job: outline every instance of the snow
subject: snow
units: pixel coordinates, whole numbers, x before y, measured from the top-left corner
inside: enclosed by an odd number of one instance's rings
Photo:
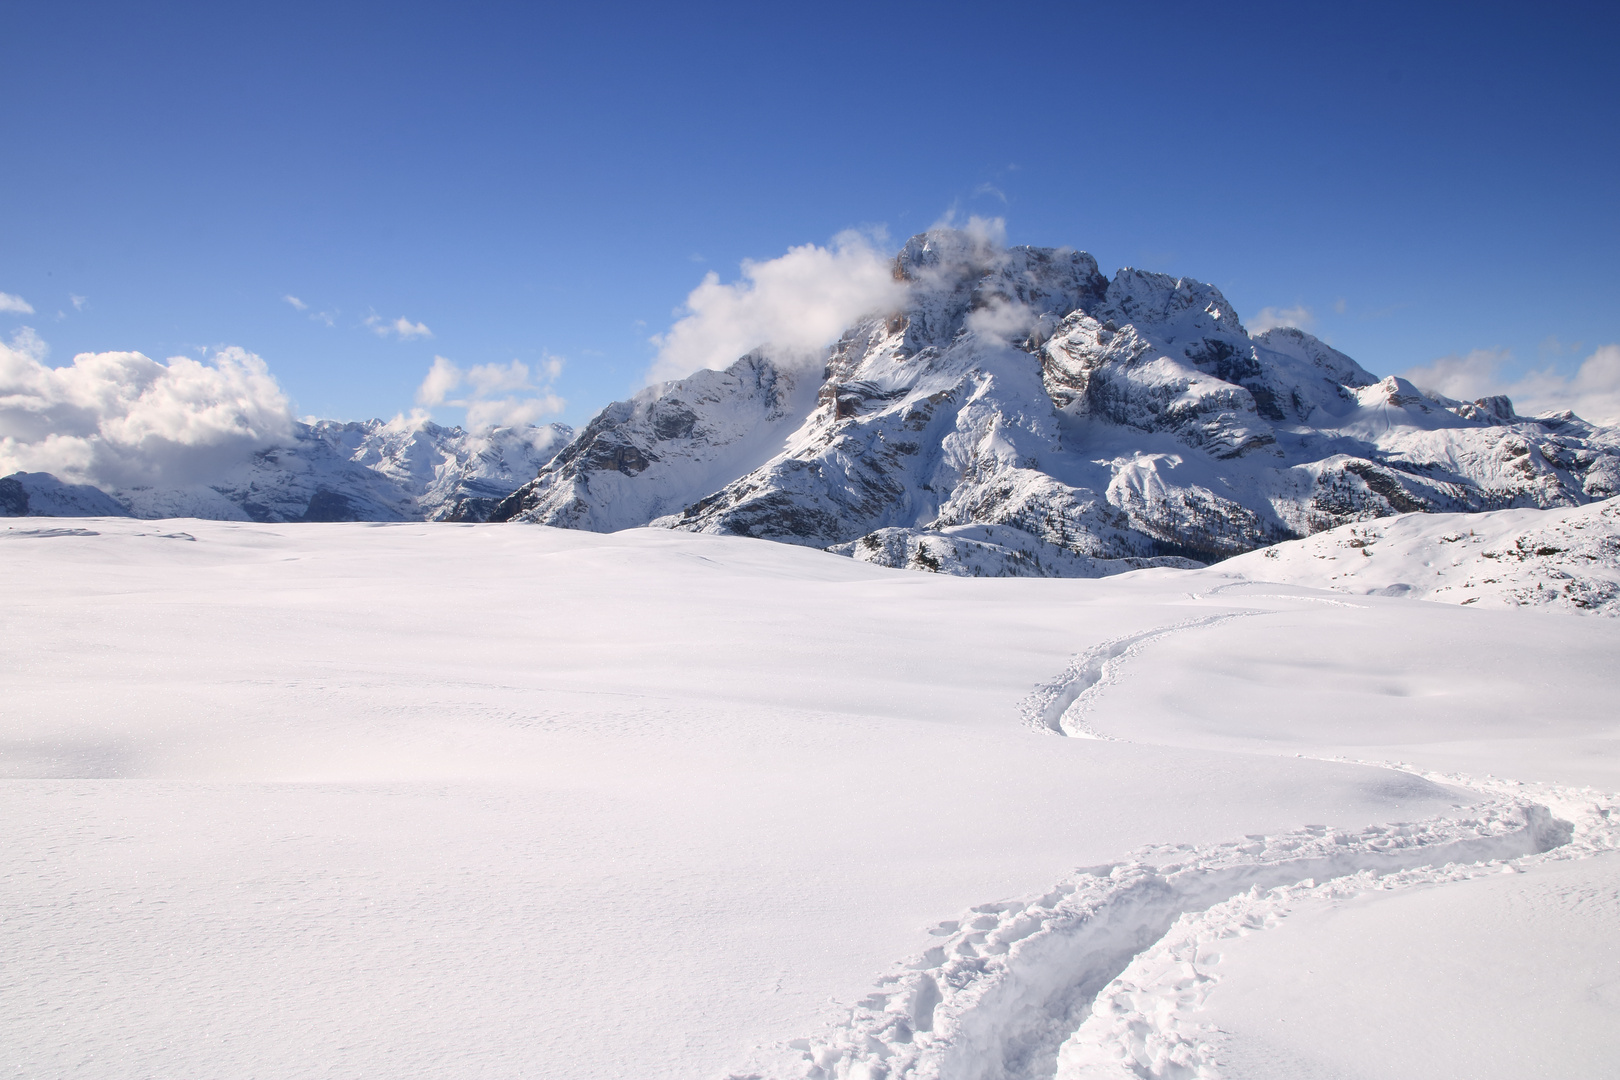
[[[290,436],[246,454],[219,453],[198,475],[160,478],[164,470],[154,461],[148,470],[159,480],[105,491],[87,484],[67,484],[48,473],[18,473],[0,479],[0,516],[27,515],[66,516],[128,515],[146,519],[182,517],[264,522],[360,520],[484,520],[499,501],[530,480],[574,435],[566,425],[497,427],[473,432],[398,417],[391,421],[291,423]]]
[[[872,564],[972,576],[1100,577],[1152,566],[1181,568],[1396,514],[1579,506],[1620,494],[1620,430],[1571,415],[1519,416],[1506,396],[1457,402],[1396,376],[1380,378],[1307,332],[1282,326],[1251,336],[1219,289],[1201,281],[1127,268],[1105,278],[1092,256],[1069,248],[1006,247],[986,232],[936,227],[905,242],[873,306],[819,356],[790,341],[762,341],[728,367],[646,387],[628,400],[607,404],[579,433],[559,424],[466,431],[403,415],[390,421],[289,423],[283,435],[196,460],[181,474],[157,452],[129,448],[131,471],[105,499],[43,502],[32,512],[292,522],[377,521],[515,521],[605,532],[645,526],[777,540],[831,550]],[[15,478],[0,478],[0,516],[28,513]],[[1606,604],[1609,594],[1577,595],[1569,603]]]
[[[1471,900],[1513,866],[1527,883],[1566,871],[1603,897],[1620,885],[1609,813],[1620,822],[1620,738],[1611,710],[1620,621],[1334,591],[1211,571],[1151,569],[1100,580],[980,579],[899,571],[792,545],[655,528],[603,534],[530,526],[22,518],[0,529],[0,629],[8,648],[0,706],[0,956],[0,1063],[20,1075],[723,1077],[1025,1077],[1062,1075],[1087,1045],[1106,1062],[1140,1015],[1166,1018],[1156,1037],[1186,1060],[1210,1043],[1209,1071],[1275,1054],[1264,984],[1317,962],[1342,974],[1314,984],[1308,1010],[1359,1009],[1393,1061],[1421,1060],[1425,1025],[1370,1012],[1384,929],[1414,960],[1386,957],[1394,978],[1451,943],[1413,930],[1402,906],[1434,895],[1458,917],[1518,899]],[[1532,922],[1469,961],[1569,996],[1597,968],[1559,966],[1603,914]],[[1534,1015],[1575,1074],[1613,1048],[1588,1012],[1551,1006]],[[1178,938],[1203,933],[1229,954],[1207,994],[1169,978]],[[1394,912],[1315,935],[1314,911]],[[1327,1030],[1288,1052],[1332,1063],[1343,1036]],[[1499,1014],[1454,1010],[1460,1041]],[[1245,903],[1276,929],[1237,935]],[[1114,985],[1136,963],[1138,990]],[[1217,1017],[1225,1042],[1199,1034]]]
[[[1545,511],[1513,510],[1474,514],[1410,514],[1347,526],[1235,558],[1221,565],[1221,571],[1235,576],[1365,594],[1378,594],[1488,607],[1539,607],[1612,615],[1620,614],[1620,497],[1575,508]]]
[[[1571,818],[1570,835],[1527,854],[1504,849],[1497,856],[1381,873],[1363,869],[1266,889],[1258,883],[1207,909],[1186,914],[1097,994],[1090,1013],[1058,1052],[1057,1080],[1134,1076],[1359,1077],[1414,1075],[1457,1078],[1588,1075],[1620,1045],[1611,1018],[1620,997],[1620,899],[1615,798],[1544,786],[1536,793]],[[1485,789],[1524,786],[1486,782]]]
[[[1211,562],[1332,528],[1411,511],[1474,512],[1513,507],[1574,507],[1620,492],[1620,447],[1615,430],[1568,415],[1526,418],[1504,397],[1455,402],[1394,376],[1382,379],[1304,331],[1279,327],[1251,337],[1219,290],[1210,284],[1127,268],[1106,279],[1091,256],[1065,248],[999,247],[981,236],[940,227],[910,239],[895,259],[894,273],[907,287],[899,308],[860,319],[827,351],[824,368],[784,367],[769,347],[743,357],[730,367],[655,386],[605,408],[491,518],[606,531],[643,525],[764,538],[830,549],[866,562],[967,576],[1103,576],[1148,566]]]
[[[18,472],[0,479],[0,514],[7,516],[47,516],[56,517],[109,515],[120,516],[126,513],[125,509],[101,490],[90,485],[64,483],[52,474],[37,472]]]
[[[1443,1080],[1594,1076],[1620,1055],[1620,894],[1616,889],[1616,854],[1596,859],[1534,867],[1518,873],[1493,873],[1443,888],[1415,888],[1390,895],[1374,892],[1337,902],[1301,902],[1271,929],[1234,940],[1220,951],[1220,983],[1208,997],[1206,1022],[1221,1028],[1222,1064],[1229,1075],[1255,1078],[1424,1076]],[[1371,952],[1381,959],[1375,968],[1364,961]]]

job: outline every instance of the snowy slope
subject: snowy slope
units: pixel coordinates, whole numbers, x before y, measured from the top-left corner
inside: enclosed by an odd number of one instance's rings
[[[1208,1043],[1220,1075],[1257,1080],[1291,1080],[1304,1075],[1355,1079],[1409,1076],[1512,1080],[1530,1076],[1599,1077],[1620,1054],[1620,901],[1611,854],[1599,859],[1502,866],[1439,889],[1426,882],[1331,895],[1321,888],[1260,897],[1178,949],[1184,1000],[1198,999],[1202,1008],[1174,1017],[1197,1031],[1197,1042]],[[1563,1040],[1552,1033],[1579,1031],[1582,1037]],[[1380,962],[1369,971],[1369,954]]]
[[[98,488],[89,485],[64,483],[51,474],[38,472],[18,472],[0,479],[0,516],[41,516],[60,517],[122,515],[128,513],[124,507]]]
[[[1362,594],[1374,593],[1461,604],[1502,607],[1537,607],[1620,616],[1620,500],[1611,499],[1570,509],[1497,511],[1473,515],[1409,514],[1340,528],[1239,557],[1222,564],[1219,570],[1232,576]]]
[[[1214,286],[1131,269],[1104,278],[1091,256],[1067,249],[996,248],[971,235],[938,229],[910,240],[896,258],[895,274],[910,285],[907,306],[860,322],[834,344],[820,373],[779,370],[766,354],[747,357],[725,373],[703,372],[606,408],[572,446],[500,509],[499,518],[602,530],[645,524],[829,547],[864,561],[960,574],[1094,576],[1147,565],[1210,561],[1337,526],[1408,511],[1453,512],[1524,506],[1573,506],[1620,492],[1620,434],[1571,417],[1519,418],[1505,397],[1462,402],[1427,395],[1400,378],[1381,379],[1305,332],[1284,327],[1251,337]],[[816,383],[813,403],[778,404],[758,389],[777,378]]]
[[[1611,707],[1620,622],[1328,592],[1203,572],[1146,571],[1098,580],[983,580],[897,572],[806,548],[655,528],[616,533],[456,524],[271,524],[83,518],[0,525],[0,623],[9,651],[0,682],[0,911],[0,1061],[19,1075],[726,1077],[1046,1078],[1088,1046],[1105,1055],[1163,1046],[1194,1060],[1197,993],[1173,979],[1183,917],[1219,935],[1254,913],[1451,889],[1512,867],[1529,879],[1560,858],[1608,890],[1620,777]],[[1606,1033],[1543,1014],[1515,1045],[1575,1063],[1607,1061]],[[1561,987],[1563,951],[1540,952],[1531,932],[1485,941],[1461,928],[1441,949],[1508,950],[1517,977]],[[1341,970],[1318,1010],[1367,1001],[1365,965]],[[1246,974],[1235,950],[1231,972],[1206,1000],[1289,972]],[[1086,1029],[1093,1000],[1108,1003],[1114,1027]],[[1381,1053],[1423,1036],[1395,1025]]]
[[[291,442],[258,451],[245,461],[220,463],[219,475],[200,483],[119,488],[106,494],[85,485],[72,485],[73,499],[35,497],[32,505],[46,509],[16,512],[0,500],[0,514],[31,512],[64,515],[129,513],[138,518],[196,517],[220,520],[291,521],[484,520],[499,501],[533,477],[573,435],[566,425],[503,427],[475,433],[425,422],[371,420],[366,422],[295,424]],[[67,487],[48,474],[21,474],[37,489],[48,479],[54,490]]]
[[[781,368],[762,355],[749,355],[722,372],[705,370],[678,382],[649,388],[629,401],[611,404],[557,454],[539,478],[510,496],[489,516],[493,521],[524,520],[604,532],[639,526],[689,505],[737,475],[747,473],[780,453],[786,436],[799,426],[814,403],[814,382],[803,372]]]

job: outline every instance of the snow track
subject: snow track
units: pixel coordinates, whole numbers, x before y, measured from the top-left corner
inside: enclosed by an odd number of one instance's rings
[[[1362,893],[1441,885],[1491,874],[1515,872],[1540,862],[1583,858],[1620,847],[1620,798],[1583,789],[1525,785],[1514,781],[1476,780],[1453,775],[1429,774],[1425,778],[1484,791],[1535,795],[1559,832],[1568,827],[1568,839],[1541,852],[1480,862],[1457,861],[1381,874],[1369,868],[1319,882],[1313,877],[1267,890],[1258,884],[1204,910],[1183,914],[1163,937],[1142,952],[1092,1000],[1089,1014],[1059,1051],[1055,1080],[1125,1080],[1149,1078],[1213,1080],[1219,1076],[1213,1030],[1193,1016],[1221,978],[1207,964],[1223,940],[1276,926],[1296,906],[1344,899]]]
[[[1069,736],[1113,741],[1113,737],[1093,731],[1084,720],[1093,700],[1118,679],[1120,666],[1151,643],[1168,636],[1216,625],[1233,619],[1265,614],[1258,611],[1243,611],[1199,618],[1112,639],[1080,653],[1057,680],[1038,686],[1020,705],[1020,712],[1027,726],[1039,731]]]
[[[1199,847],[1169,845],[1142,849],[1121,863],[1083,868],[1044,895],[978,906],[929,932],[941,941],[879,980],[878,987],[818,1037],[795,1041],[807,1080],[1080,1080],[1159,1078],[1211,1080],[1219,1075],[1208,1030],[1192,1016],[1218,978],[1198,967],[1199,950],[1212,941],[1276,924],[1293,904],[1467,879],[1549,859],[1579,858],[1620,847],[1620,797],[1582,789],[1420,772],[1406,765],[1362,762],[1387,768],[1410,783],[1438,783],[1472,791],[1480,801],[1438,818],[1346,832],[1313,825],[1294,832]],[[1160,638],[1260,612],[1239,612],[1192,620],[1114,639],[1079,654],[1060,678],[1035,690],[1020,706],[1026,723],[1039,731],[1108,739],[1085,725],[1089,703],[1118,677],[1119,664]]]
[[[805,1076],[818,1080],[1026,1080],[1055,1075],[1059,1049],[1092,1013],[1093,1001],[1142,959],[1157,956],[1165,938],[1190,913],[1210,913],[1235,897],[1256,896],[1306,883],[1348,881],[1371,883],[1425,868],[1495,865],[1568,845],[1573,828],[1539,803],[1494,795],[1463,816],[1344,832],[1317,828],[1197,848],[1168,846],[1141,850],[1130,861],[1081,869],[1046,895],[978,907],[930,931],[943,940],[887,977],[833,1029],[796,1045],[806,1056]],[[1133,1014],[1106,1034],[1121,1045],[1136,1037],[1144,1022]],[[1174,1031],[1160,1039],[1187,1059],[1186,1040]],[[1198,1075],[1148,1071],[1115,1076]],[[1173,982],[1163,992],[1172,997],[1184,989]]]

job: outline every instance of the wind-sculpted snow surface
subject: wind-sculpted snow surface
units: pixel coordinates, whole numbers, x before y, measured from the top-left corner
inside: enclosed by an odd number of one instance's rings
[[[1343,591],[1493,607],[1533,607],[1620,617],[1620,499],[1611,499],[1570,509],[1501,511],[1472,515],[1407,515],[1339,528],[1302,540],[1283,544],[1224,563],[1221,571],[1244,578]]]
[[[974,234],[937,230],[912,238],[896,257],[894,273],[909,289],[904,307],[859,321],[829,350],[823,370],[782,369],[763,349],[729,368],[654,387],[603,411],[556,460],[498,511],[497,517],[605,531],[639,524],[758,537],[820,547],[880,565],[972,576],[1101,576],[1146,566],[1205,563],[1344,524],[1412,511],[1469,512],[1516,506],[1573,506],[1620,492],[1620,435],[1571,416],[1519,418],[1505,397],[1463,402],[1428,394],[1397,377],[1381,379],[1304,331],[1280,327],[1251,337],[1219,290],[1204,283],[1126,268],[1106,279],[1090,256],[1070,249],[998,248]]]

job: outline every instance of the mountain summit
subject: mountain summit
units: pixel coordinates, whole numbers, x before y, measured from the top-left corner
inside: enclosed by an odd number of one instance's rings
[[[1506,397],[1453,401],[1396,377],[1380,378],[1310,334],[1286,327],[1251,335],[1215,286],[1128,268],[1106,278],[1090,255],[1068,248],[1002,247],[979,234],[940,228],[909,239],[892,263],[900,301],[859,321],[816,357],[763,344],[723,370],[703,370],[607,406],[577,433],[560,424],[470,432],[419,421],[295,424],[291,438],[229,464],[209,483],[100,489],[35,472],[0,478],[0,514],[118,514],[283,521],[391,520],[518,521],[602,532],[644,526],[749,536],[817,547],[882,565],[973,575],[1097,576],[1145,566],[1195,566],[1352,523],[1409,511],[1470,512],[1523,507],[1571,507],[1620,493],[1620,431],[1565,414],[1521,418]]]
[[[751,536],[820,547],[879,564],[968,574],[1094,576],[1147,565],[1193,566],[1352,522],[1403,512],[1570,506],[1620,493],[1620,434],[1566,414],[1524,419],[1503,396],[1465,403],[1427,393],[1398,377],[1380,379],[1310,334],[1286,327],[1251,336],[1217,288],[1197,281],[1130,269],[1105,278],[1090,255],[1065,248],[997,247],[970,233],[935,229],[909,240],[894,261],[894,275],[909,286],[903,309],[875,314],[848,329],[815,369],[756,350],[725,369],[658,385],[604,409],[532,480],[496,506],[490,518],[605,531],[641,525]]]

